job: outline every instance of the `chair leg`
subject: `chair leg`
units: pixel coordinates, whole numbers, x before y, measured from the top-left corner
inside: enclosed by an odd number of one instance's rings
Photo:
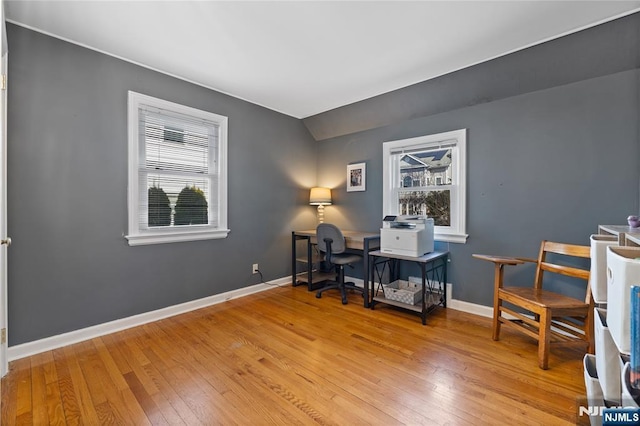
[[[340,268],[340,288],[342,300],[342,304],[345,305],[348,303],[345,285],[344,271],[344,267],[342,265]]]
[[[345,285],[345,289],[355,291],[363,295],[363,288],[356,286],[355,283],[351,282],[346,282]]]
[[[540,316],[540,323],[538,343],[538,358],[539,368],[544,370],[548,369],[549,349],[550,344],[551,328],[551,312],[547,309],[542,312]]]
[[[324,287],[320,289],[316,292],[316,298],[320,298],[322,297],[322,293],[325,291],[333,289],[339,289],[340,287],[339,283],[336,282],[335,284],[331,284]]]
[[[594,310],[593,303],[590,304],[589,310],[585,319],[585,337],[587,340],[587,351],[590,355],[595,353],[595,335],[594,324],[595,320],[594,315]]]
[[[493,316],[493,330],[492,339],[495,341],[499,340],[501,324],[500,320],[501,314],[502,301],[500,298],[500,290],[502,287],[502,280],[504,268],[504,265],[496,263],[495,265],[494,278],[494,293]]]
[[[345,284],[344,279],[344,269],[342,265],[338,266],[336,264],[336,280],[330,283],[316,292],[316,298],[322,298],[322,293],[328,290],[336,289],[340,291],[342,304],[346,304],[348,303]]]
[[[335,281],[331,282],[326,286],[320,289],[316,293],[316,297],[321,298],[323,292],[328,290],[335,289],[339,290],[341,295],[341,300],[344,305],[348,304],[347,290],[352,290],[359,291],[363,296],[363,289],[357,287],[353,282],[345,283],[345,273],[343,265],[336,265],[335,269],[336,271],[336,277]]]
[[[500,318],[501,314],[502,300],[498,296],[498,291],[496,288],[496,293],[494,296],[493,322],[493,332],[492,339],[495,341],[499,340],[501,325]]]

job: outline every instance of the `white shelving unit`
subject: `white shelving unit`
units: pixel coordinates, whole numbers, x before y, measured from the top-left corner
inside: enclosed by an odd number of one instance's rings
[[[620,318],[612,315],[623,315],[630,318],[628,307],[621,306],[626,301],[621,298],[610,298],[605,294],[603,299],[602,290],[607,291],[615,277],[619,278],[615,284],[629,289],[631,285],[640,285],[640,282],[625,282],[640,277],[640,254],[640,228],[632,228],[628,226],[610,225],[600,225],[598,229],[599,236],[615,236],[616,245],[604,243],[608,238],[591,238],[592,250],[592,287],[600,289],[599,299],[607,301],[597,305],[594,312],[595,344],[595,355],[587,354],[584,359],[585,386],[587,391],[587,402],[590,407],[590,421],[592,426],[602,425],[602,416],[597,414],[600,407],[637,407],[640,400],[640,392],[630,387],[629,380],[629,345],[625,343],[622,348],[620,344],[630,337],[620,332]],[[619,268],[620,260],[611,256],[621,257],[628,262],[623,264],[624,272],[612,271],[610,267]],[[607,261],[601,258],[603,251],[594,247],[598,244],[606,244]],[[607,318],[609,313],[609,319],[615,326],[616,340],[612,335]],[[603,278],[603,274],[594,271],[601,271],[602,267],[606,268],[605,283],[600,282]]]

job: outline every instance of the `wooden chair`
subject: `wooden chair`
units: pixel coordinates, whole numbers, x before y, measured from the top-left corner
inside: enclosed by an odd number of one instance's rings
[[[550,344],[559,345],[574,343],[581,343],[588,347],[589,352],[593,353],[593,303],[589,286],[589,266],[584,269],[574,266],[568,266],[547,262],[547,254],[554,253],[554,258],[590,258],[590,247],[542,241],[538,259],[503,257],[473,254],[473,257],[493,262],[495,267],[493,323],[493,340],[499,340],[501,324],[511,326],[538,340],[538,364],[541,369],[548,369],[548,363]],[[554,273],[586,280],[586,293],[584,301],[543,289],[543,273]],[[518,265],[526,262],[536,263],[536,273],[533,287],[508,287],[503,285],[504,265]],[[522,309],[515,310],[511,306],[516,306]],[[511,307],[503,306],[506,301]],[[509,319],[503,315],[508,313]],[[522,310],[527,311],[523,315]]]

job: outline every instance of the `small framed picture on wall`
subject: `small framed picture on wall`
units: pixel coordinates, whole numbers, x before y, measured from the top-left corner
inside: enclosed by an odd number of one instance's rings
[[[365,191],[366,163],[358,163],[356,164],[351,164],[347,165],[347,192],[358,191]]]

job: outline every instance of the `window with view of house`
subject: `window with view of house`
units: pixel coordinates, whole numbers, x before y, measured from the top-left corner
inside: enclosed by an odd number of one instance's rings
[[[227,237],[227,184],[226,180],[227,148],[227,118],[222,116],[129,91],[129,191],[128,198],[129,220],[129,233],[126,237],[131,245],[135,245],[222,238]]]
[[[457,242],[465,242],[467,237],[466,228],[466,129],[383,143],[383,177],[384,181],[383,198],[384,215],[424,215],[434,219],[435,231],[435,238],[440,241]]]

